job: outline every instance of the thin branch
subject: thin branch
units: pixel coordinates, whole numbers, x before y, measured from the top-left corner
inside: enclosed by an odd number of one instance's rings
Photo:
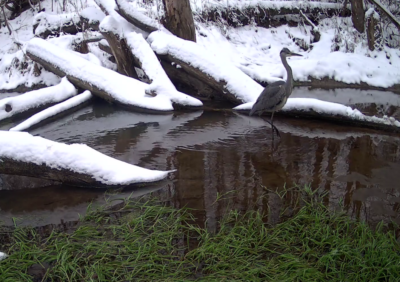
[[[1,5],[1,10],[2,10],[5,21],[5,23],[9,31],[9,35],[13,34],[12,33],[12,31],[9,24],[7,17],[5,13],[4,6],[4,5],[5,4]]]

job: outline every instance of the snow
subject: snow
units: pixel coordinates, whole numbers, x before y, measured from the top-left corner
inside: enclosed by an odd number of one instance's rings
[[[375,18],[373,19],[380,20],[380,16],[379,15],[375,10],[373,7],[369,8],[365,13],[365,18],[367,18],[367,19],[372,16]]]
[[[105,155],[83,144],[73,144],[69,145],[48,140],[41,137],[31,135],[25,132],[20,132],[0,131],[0,158],[9,158],[16,161],[45,165],[54,169],[65,169],[78,173],[91,175],[96,180],[107,185],[127,185],[137,183],[158,181],[166,178],[171,171],[165,171],[151,170],[143,168],[120,161]]]
[[[7,254],[6,254],[2,252],[0,252],[0,261],[5,260],[3,259],[7,258]]]
[[[381,118],[374,116],[367,116],[363,114],[357,109],[352,109],[351,107],[336,103],[328,102],[312,98],[288,98],[286,105],[282,109],[281,111],[313,111],[321,114],[332,115],[336,115],[346,117],[350,119],[393,126],[400,127],[400,122],[391,117],[383,116],[385,117]],[[238,106],[233,109],[235,110],[250,110],[254,104],[254,100],[253,102],[246,103]]]
[[[201,106],[203,105],[201,101],[188,95],[182,93],[177,91],[175,87],[172,83],[162,67],[158,59],[142,35],[134,32],[129,33],[125,34],[126,41],[132,52],[134,56],[139,59],[142,68],[152,82],[150,86],[147,89],[147,91],[156,91],[156,93],[162,94],[170,97],[171,101],[184,105],[190,105]]]
[[[160,29],[161,25],[156,21],[147,16],[142,12],[140,11],[140,7],[138,7],[137,2],[135,6],[134,4],[136,3],[132,3],[125,0],[116,0],[117,5],[127,13],[133,17],[134,18],[146,25],[151,27],[156,30]]]
[[[145,91],[148,85],[135,79],[125,76],[85,60],[68,50],[61,50],[54,45],[39,38],[34,38],[29,43],[26,51],[40,57],[57,67],[67,74],[78,78],[108,93],[117,101],[122,104],[134,106],[150,110],[161,111],[173,111],[171,96],[171,92],[168,96],[161,93],[154,97],[146,95]],[[176,93],[172,99],[177,102],[181,102],[185,105],[197,106],[200,104],[194,98]]]
[[[48,108],[34,115],[28,119],[16,126],[10,129],[10,131],[23,131],[31,127],[36,124],[60,113],[64,111],[68,110],[81,104],[91,99],[93,95],[88,91],[83,92],[83,93],[73,97],[65,101],[54,106]]]
[[[19,113],[51,103],[56,103],[62,101],[71,97],[77,94],[77,90],[75,88],[67,79],[68,78],[63,78],[59,84],[57,85],[29,92],[18,96],[10,97],[0,100],[0,120],[7,118]],[[10,106],[12,110],[7,111]]]
[[[15,89],[20,86],[30,87],[34,85],[41,84],[48,86],[54,85],[60,82],[60,78],[54,74],[43,69],[41,69],[41,73],[38,75],[34,73],[34,69],[33,64],[28,64],[23,49],[16,52],[9,54],[0,54],[0,89],[9,90]],[[21,66],[26,63],[28,65],[26,69],[21,69]],[[0,42],[5,42],[0,39]]]
[[[341,8],[342,4],[338,3],[325,3],[309,1],[275,1],[253,0],[211,0],[203,1],[191,0],[191,6],[194,12],[197,13],[201,12],[202,10],[225,9],[228,7],[232,9],[239,9],[243,10],[251,7],[254,8],[258,7],[266,9],[270,9],[279,10],[284,8],[289,9],[294,8],[298,8],[304,10],[311,8],[322,7],[326,9],[334,9]]]
[[[92,7],[88,7],[79,12],[79,15],[84,18],[88,20],[89,24],[95,23],[99,23],[104,19],[106,15],[99,9],[95,7],[91,6]]]
[[[400,27],[400,23],[392,13],[383,5],[382,4],[379,0],[373,0],[372,3],[376,4],[379,8],[385,12],[391,19],[393,21],[396,23],[397,27]]]
[[[191,41],[184,40],[174,36],[165,33],[161,31],[157,31],[150,34],[147,40],[151,45],[152,49],[159,55],[170,55],[199,69],[220,82],[226,82],[226,89],[233,93],[237,99],[246,102],[255,100],[262,91],[263,87],[257,83],[234,65],[233,65],[229,59],[224,58],[221,46],[217,48],[213,49],[206,48]]]
[[[49,14],[45,12],[39,12],[33,19],[33,25],[38,24],[37,29],[36,27],[35,33],[36,35],[44,33],[47,30],[55,30],[59,29],[63,26],[68,24],[68,26],[76,24],[78,24],[80,20],[79,15],[78,13],[69,13],[54,15]]]
[[[215,50],[223,50],[219,55],[220,59],[228,60],[254,79],[270,83],[279,79],[286,79],[286,72],[281,62],[279,55],[281,49],[287,47],[292,51],[303,55],[303,57],[294,57],[287,60],[292,69],[295,81],[308,82],[312,78],[321,79],[326,77],[343,83],[356,84],[365,83],[372,86],[385,88],[400,84],[400,50],[384,47],[384,51],[369,51],[366,44],[359,43],[355,45],[354,53],[332,52],[332,48],[335,38],[335,27],[327,19],[321,21],[321,25],[318,26],[321,36],[320,42],[310,43],[310,27],[293,27],[283,26],[267,29],[259,27],[248,26],[237,28],[229,28],[223,32],[216,27],[198,23],[199,35],[197,39],[198,44],[211,52]],[[304,51],[292,40],[296,38],[304,39],[309,44],[313,46],[312,50]],[[348,18],[345,26],[351,25],[351,18]]]

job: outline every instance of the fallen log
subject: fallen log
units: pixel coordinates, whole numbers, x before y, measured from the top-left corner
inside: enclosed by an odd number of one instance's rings
[[[194,10],[194,14],[202,21],[212,21],[216,22],[224,19],[230,26],[236,27],[255,23],[259,26],[268,28],[275,27],[287,24],[297,25],[301,21],[300,10],[316,23],[323,18],[339,15],[343,17],[347,17],[351,15],[351,11],[348,5],[345,9],[342,4],[338,3],[304,2],[290,1],[241,1],[231,2],[215,2],[207,4],[206,9]]]
[[[58,85],[57,85],[32,91],[24,94],[12,97],[5,98],[0,101],[0,120],[4,120],[24,114],[28,114],[38,112],[43,109],[65,100],[77,94],[77,89],[64,77]]]
[[[76,34],[80,31],[82,31],[82,22],[80,21],[80,17],[78,13],[72,13],[56,15],[51,15],[44,12],[41,12],[34,17],[33,29],[33,33],[37,36],[44,39],[51,35],[54,36],[58,36],[60,32],[71,34]]]
[[[229,61],[221,59],[218,55],[191,41],[184,40],[172,35],[159,31],[149,34],[148,41],[152,48],[164,63],[171,64],[177,68],[181,68],[188,74],[206,84],[215,91],[214,93],[218,95],[220,100],[227,100],[237,104],[256,100],[264,88],[256,82]],[[196,89],[202,96],[201,89]],[[174,78],[179,79],[179,77]]]
[[[68,115],[72,112],[82,108],[86,106],[92,99],[92,95],[89,90],[83,93],[75,96],[63,102],[48,108],[34,115],[28,119],[14,127],[9,130],[12,131],[24,131],[28,129],[32,129],[49,122],[57,119],[63,116]]]
[[[61,50],[54,45],[48,42],[38,38],[34,38],[28,44],[26,49],[28,56],[48,70],[60,76],[67,76],[70,81],[76,85],[102,98],[111,103],[115,103],[123,106],[131,110],[159,113],[168,112],[172,111],[175,104],[185,107],[198,107],[202,102],[189,96],[177,92],[174,98],[161,94],[154,97],[147,95],[146,90],[149,85],[132,78],[122,75],[98,65],[92,63],[75,54],[74,52],[67,50]]]
[[[367,116],[363,114],[358,110],[338,103],[328,102],[312,98],[288,98],[286,105],[275,115],[300,116],[303,118],[308,118],[322,120],[349,125],[351,125],[380,130],[391,132],[400,133],[400,122],[391,117],[384,116],[382,118],[374,116]],[[249,113],[255,101],[243,104],[236,107],[232,110],[247,114]],[[262,115],[270,116],[272,114],[266,112]]]
[[[73,144],[69,145],[48,140],[40,137],[36,137],[24,132],[18,132],[0,131],[0,174],[20,175],[58,181],[68,185],[92,187],[120,187],[133,184],[137,185],[141,185],[162,180],[166,178],[171,171],[164,171],[150,170],[126,163],[107,156],[83,144]]]

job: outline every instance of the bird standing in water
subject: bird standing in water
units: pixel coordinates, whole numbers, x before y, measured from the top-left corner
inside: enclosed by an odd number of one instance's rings
[[[291,95],[293,86],[293,76],[291,68],[287,62],[286,58],[293,56],[303,56],[296,53],[291,52],[288,48],[283,48],[280,53],[281,60],[287,72],[287,81],[277,81],[267,85],[262,92],[253,106],[250,112],[250,116],[257,114],[260,116],[265,112],[272,112],[271,117],[270,123],[272,128],[272,131],[276,130],[278,136],[281,136],[278,130],[273,124],[273,116],[275,111],[278,111],[283,108],[287,101],[287,98]]]

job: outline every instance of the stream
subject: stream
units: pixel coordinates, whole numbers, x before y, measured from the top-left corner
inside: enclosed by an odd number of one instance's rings
[[[374,224],[382,220],[400,223],[400,135],[386,132],[305,119],[277,116],[274,121],[282,137],[272,139],[270,126],[262,119],[232,112],[207,110],[191,112],[177,112],[166,115],[156,115],[128,112],[98,101],[91,105],[65,117],[29,132],[54,141],[69,143],[83,143],[105,154],[126,162],[151,169],[166,170],[177,169],[165,182],[137,189],[126,189],[118,194],[113,193],[109,196],[114,200],[123,197],[144,195],[151,192],[162,201],[177,208],[184,207],[194,209],[198,223],[212,230],[217,230],[217,221],[227,209],[237,209],[243,211],[254,209],[267,213],[270,223],[278,222],[284,201],[293,201],[296,193],[287,193],[284,199],[277,198],[270,190],[282,191],[297,185],[300,189],[306,185],[328,193],[323,202],[333,210],[342,206],[351,217]],[[95,205],[104,204],[106,190],[77,188],[51,184],[20,176],[4,176],[0,181],[0,223],[7,225],[19,225],[44,226],[78,219],[78,214],[84,214],[90,201]],[[383,91],[348,89],[324,90],[303,88],[295,88],[291,97],[311,97],[352,106],[369,115],[388,115],[400,120],[400,95]],[[0,126],[4,131],[19,123],[14,121]]]

